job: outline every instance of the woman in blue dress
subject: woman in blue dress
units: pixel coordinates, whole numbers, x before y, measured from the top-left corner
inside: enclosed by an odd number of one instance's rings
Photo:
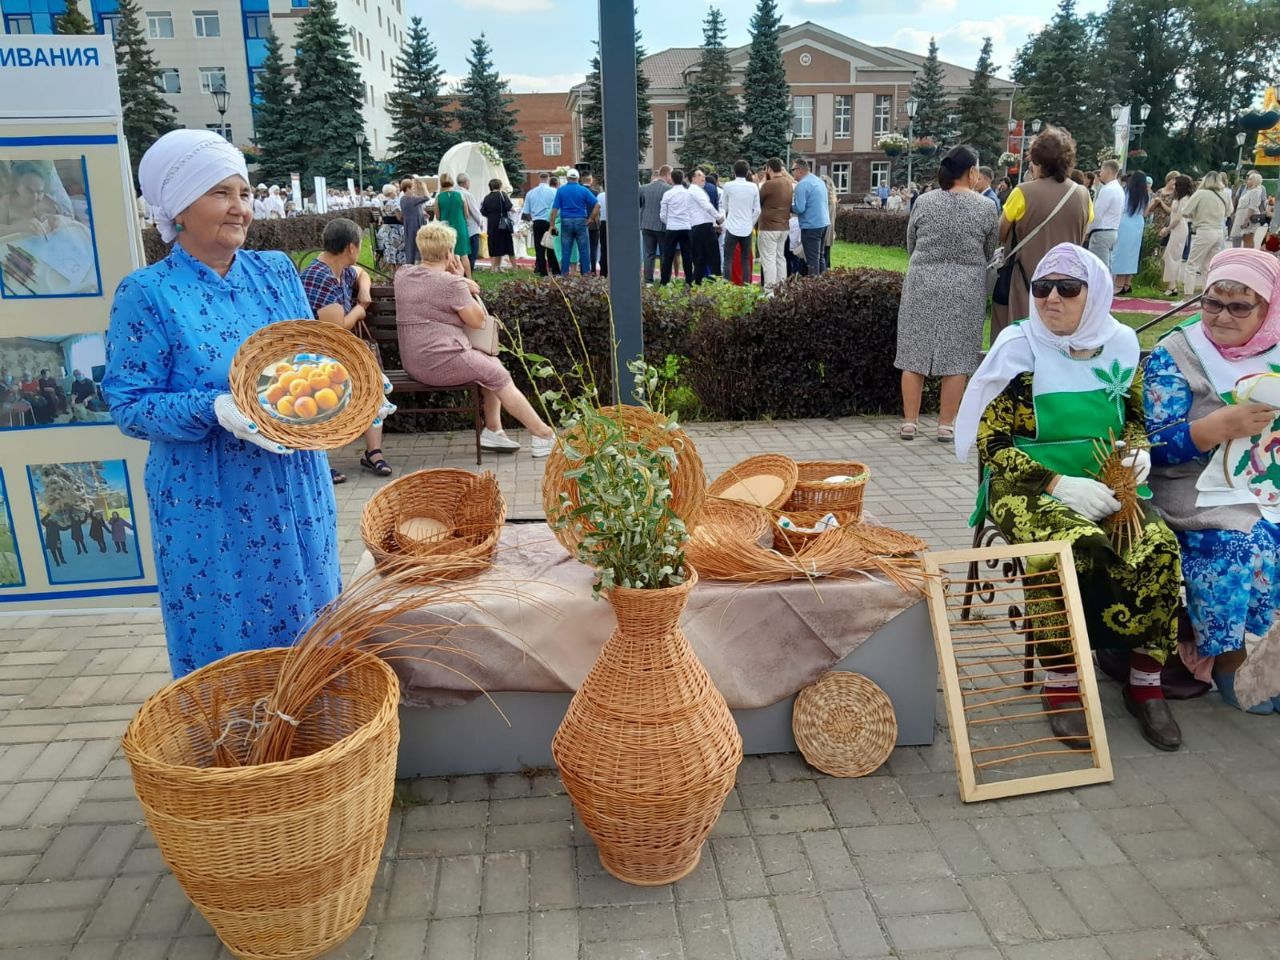
[[[1150,198],[1147,179],[1143,171],[1133,171],[1125,184],[1125,203],[1112,256],[1112,271],[1117,295],[1131,292],[1132,277],[1139,272],[1142,239],[1145,227],[1145,214]]]
[[[177,130],[159,139],[140,160],[139,183],[165,241],[177,240],[167,258],[126,277],[115,292],[107,341],[107,368],[102,387],[115,421],[124,434],[151,442],[145,475],[160,596],[172,671],[178,677],[232,652],[290,644],[340,588],[335,501],[325,453],[290,450],[263,438],[229,395],[229,366],[238,347],[251,333],[272,322],[312,316],[295,268],[285,253],[241,250],[252,218],[251,194],[243,154],[213,131]]]

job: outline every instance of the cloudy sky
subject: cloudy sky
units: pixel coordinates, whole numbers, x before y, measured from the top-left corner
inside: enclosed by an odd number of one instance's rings
[[[597,32],[596,0],[466,0],[451,9],[460,15],[439,16],[447,6],[439,0],[407,0],[407,14],[422,16],[439,50],[442,64],[451,78],[465,73],[471,39],[483,30],[494,48],[496,62],[516,92],[565,90],[584,76]],[[1055,0],[1008,0],[1001,4],[978,4],[957,0],[779,0],[784,23],[796,24],[809,20],[869,44],[894,46],[925,53],[930,35],[936,35],[943,59],[970,67],[975,62],[984,36],[992,36],[998,70],[1005,76],[1015,52],[1053,14]],[[708,0],[637,0],[638,23],[649,53],[666,47],[699,45]],[[746,43],[754,0],[722,0],[716,4],[726,14],[729,46]],[[1103,7],[1103,0],[1083,0],[1077,5],[1083,14]]]

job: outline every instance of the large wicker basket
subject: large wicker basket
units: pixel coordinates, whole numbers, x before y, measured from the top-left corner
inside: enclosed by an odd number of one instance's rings
[[[791,458],[778,454],[765,454],[749,458],[731,467],[713,481],[708,490],[709,496],[739,501],[766,508],[776,508],[788,501],[797,481],[798,472],[796,463]],[[757,492],[748,488],[754,483],[763,483],[771,488],[768,495],[761,499]]]
[[[413,570],[407,582],[429,583],[445,579],[457,579],[475,575],[491,567],[507,509],[492,472],[478,474],[456,469],[434,469],[413,472],[383,486],[367,503],[362,516],[361,537],[380,570]],[[416,517],[436,520],[448,533],[440,538],[423,542],[405,536],[403,523]]]
[[[166,686],[143,704],[126,731],[122,745],[133,772],[134,786],[161,853],[189,897],[232,953],[246,960],[311,960],[342,942],[361,924],[386,838],[399,741],[398,682],[389,665],[374,655],[356,652],[351,670],[327,687],[299,726],[295,758],[284,762],[228,768],[212,767],[214,738],[205,719],[218,703],[222,719],[252,717],[256,704],[272,690],[288,650],[277,648],[230,655]]]
[[[706,481],[702,462],[692,441],[682,430],[668,431],[658,429],[664,421],[660,415],[637,406],[620,405],[602,408],[602,412],[620,415],[631,438],[642,439],[651,450],[668,445],[674,446],[677,452],[676,468],[670,479],[672,494],[670,504],[672,511],[691,528],[696,525],[706,494]],[[561,494],[567,495],[572,509],[580,505],[576,480],[566,475],[574,468],[563,452],[565,446],[573,447],[581,438],[577,430],[569,430],[555,446],[545,464],[543,484],[543,505],[546,516],[552,520],[563,512]],[[553,534],[572,555],[587,531],[585,525],[576,522],[558,528],[552,523]]]
[[[846,515],[855,521],[861,518],[865,491],[870,472],[866,465],[855,461],[802,461],[797,464],[797,482],[782,507],[784,511],[798,511],[824,513],[833,512],[842,517]],[[825,479],[832,476],[849,476],[854,478],[853,482],[841,483],[824,483]]]

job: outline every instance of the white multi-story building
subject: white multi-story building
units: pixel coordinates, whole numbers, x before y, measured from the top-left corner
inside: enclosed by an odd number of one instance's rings
[[[180,125],[223,131],[231,141],[244,146],[253,142],[253,105],[256,95],[254,82],[265,58],[267,29],[274,29],[282,41],[287,59],[291,59],[298,26],[309,11],[310,0],[143,0],[142,23],[162,69],[158,83],[177,111]],[[383,157],[391,131],[386,98],[393,88],[393,62],[404,40],[404,0],[336,0],[338,17],[350,33],[351,48],[364,84],[366,157]],[[53,33],[55,18],[65,11],[65,0],[0,0],[0,15],[6,33]],[[80,9],[92,17],[98,29],[109,33],[118,14],[118,0],[91,0]],[[227,90],[226,113],[220,117],[213,92],[219,88]],[[350,145],[354,162],[357,145]]]

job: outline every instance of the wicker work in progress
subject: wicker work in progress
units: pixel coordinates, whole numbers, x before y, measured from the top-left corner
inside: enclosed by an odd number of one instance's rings
[[[124,735],[123,748],[132,770],[135,789],[161,854],[194,904],[234,956],[251,960],[310,960],[340,944],[358,927],[366,909],[387,832],[399,739],[398,682],[389,665],[373,655],[353,651],[351,668],[327,687],[297,727],[294,760],[229,768],[213,766],[215,743],[206,718],[215,714],[244,726],[257,722],[287,655],[286,647],[230,655],[168,685],[145,702]]]
[[[507,511],[496,478],[491,472],[476,474],[455,468],[415,471],[385,485],[366,503],[361,522],[361,538],[381,571],[408,569],[417,573],[416,582],[427,583],[473,576],[490,568]],[[416,520],[421,529],[445,532],[422,539],[413,536]]]
[[[775,508],[782,506],[790,497],[797,481],[798,472],[796,462],[788,457],[775,454],[767,454],[749,458],[726,470],[707,489],[710,496],[747,503],[758,507]]]
[[[683,585],[662,589],[614,589],[607,594],[619,624],[572,701],[551,745],[557,768],[578,813],[597,845],[603,866],[622,881],[640,885],[672,884],[696,868],[706,839],[719,816],[743,756],[741,736],[724,699],[693,652],[678,623],[697,578],[693,573]]]
[[[230,391],[238,408],[256,423],[262,436],[294,449],[327,450],[340,448],[360,437],[371,425],[384,401],[383,375],[372,353],[364,342],[346,330],[331,323],[308,320],[290,320],[273,323],[256,331],[237,350],[230,367]],[[283,360],[299,354],[318,354],[338,360],[347,371],[350,398],[336,414],[319,422],[306,423],[283,420],[264,406],[259,397],[260,382],[264,371]]]
[[[691,439],[681,430],[669,431],[662,428],[666,421],[661,415],[637,406],[619,405],[602,408],[602,412],[620,415],[630,439],[642,441],[650,450],[669,445],[676,449],[677,464],[670,478],[671,493],[670,508],[689,527],[696,525],[706,494],[706,481],[701,460]],[[590,529],[583,520],[560,526],[554,520],[565,512],[562,495],[568,496],[569,511],[581,505],[576,481],[567,474],[577,466],[563,453],[566,447],[590,456],[579,430],[573,429],[563,434],[546,461],[543,480],[543,506],[554,535],[572,555]]]
[[[855,461],[802,461],[797,464],[797,481],[788,499],[782,506],[783,511],[814,512],[821,514],[829,512],[850,516],[855,521],[861,518],[865,490],[871,472],[866,465]],[[854,478],[849,482],[826,483],[826,477],[845,476]]]
[[[726,527],[736,535],[753,542],[761,539],[771,526],[770,516],[766,510],[737,501],[708,498],[705,503],[697,525],[691,532],[691,539],[695,539],[699,530],[715,530]]]
[[[833,514],[840,527],[846,527],[856,522],[856,516],[850,513],[830,511],[794,511],[782,510],[776,512],[773,525],[773,540],[774,548],[782,552],[793,554],[801,552],[818,538],[833,531],[813,529],[829,512]],[[790,529],[783,527],[780,522],[784,516],[795,526]]]
[[[892,703],[880,687],[873,681],[859,674],[841,671],[830,671],[798,694],[793,708],[792,729],[797,745],[807,761],[821,772],[840,777],[860,777],[874,772],[887,760],[897,740],[898,728]]]

